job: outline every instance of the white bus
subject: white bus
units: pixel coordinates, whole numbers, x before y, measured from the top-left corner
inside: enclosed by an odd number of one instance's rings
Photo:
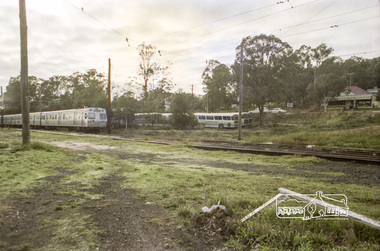
[[[197,118],[200,126],[207,127],[223,129],[224,128],[237,128],[238,126],[238,113],[196,113],[194,114]],[[248,126],[252,125],[253,121],[252,116],[250,113],[242,113],[242,126]]]

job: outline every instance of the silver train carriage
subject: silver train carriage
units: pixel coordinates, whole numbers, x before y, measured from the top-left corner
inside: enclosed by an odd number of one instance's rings
[[[29,114],[30,118],[30,124],[31,128],[48,128],[52,129],[61,127],[68,128],[72,128],[80,130],[83,129],[99,129],[107,127],[107,117],[106,110],[102,108],[92,107],[90,108],[75,109],[65,110],[51,111],[41,112],[34,112]],[[22,114],[15,114],[13,115],[4,115],[4,126],[22,126]]]

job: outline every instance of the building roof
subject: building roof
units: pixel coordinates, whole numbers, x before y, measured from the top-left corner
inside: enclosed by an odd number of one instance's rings
[[[350,92],[355,95],[362,95],[371,94],[371,93],[357,86],[349,86],[344,89]]]

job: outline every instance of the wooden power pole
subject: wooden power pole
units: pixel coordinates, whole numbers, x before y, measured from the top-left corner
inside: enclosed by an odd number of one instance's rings
[[[108,62],[109,66],[108,73],[108,86],[107,90],[108,96],[107,115],[107,130],[109,135],[111,132],[111,98],[111,60],[109,57]]]
[[[4,100],[3,87],[1,86],[1,110],[0,109],[1,115],[1,127],[4,127]]]
[[[240,87],[239,104],[239,113],[238,120],[239,118],[238,125],[238,140],[240,140],[242,139],[241,135],[242,125],[242,115],[243,91],[243,43],[241,44],[240,59]]]
[[[21,98],[22,120],[22,144],[25,145],[30,143],[30,131],[29,108],[29,99],[28,76],[28,62],[27,31],[26,8],[25,4],[25,0],[19,0],[19,10],[20,24],[21,58],[21,79],[20,83],[21,93]]]

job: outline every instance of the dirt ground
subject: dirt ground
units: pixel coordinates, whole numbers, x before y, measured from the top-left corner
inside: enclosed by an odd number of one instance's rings
[[[182,225],[172,218],[169,212],[161,206],[138,198],[135,190],[119,188],[125,180],[118,173],[114,173],[102,179],[99,186],[92,188],[91,193],[104,195],[100,200],[87,200],[79,206],[79,213],[90,216],[98,232],[98,240],[94,250],[228,250],[223,244],[226,239],[224,234],[210,234],[209,228],[206,232],[199,228]],[[51,250],[50,241],[55,238],[50,224],[42,224],[51,217],[59,217],[70,212],[70,210],[59,210],[60,206],[82,198],[78,195],[74,195],[61,192],[55,184],[65,177],[71,175],[72,171],[61,168],[58,175],[48,177],[42,180],[39,186],[22,194],[11,196],[5,202],[8,209],[3,215],[0,224],[0,250],[43,250],[48,246]],[[199,164],[221,168],[231,168],[244,171],[253,175],[269,174],[274,175],[287,175],[317,178],[333,184],[342,182],[370,186],[379,186],[380,170],[377,165],[372,165],[349,162],[335,162],[324,160],[315,165],[298,167],[290,169],[267,166],[260,166],[245,164],[232,164],[219,161],[214,162],[197,160]],[[148,156],[144,154],[122,152],[115,148],[105,147],[95,148],[90,144],[80,144],[73,142],[60,142],[61,146],[80,151],[89,152],[98,151],[122,158],[132,158],[145,160]],[[149,154],[148,158],[158,162],[163,160],[153,154]],[[77,190],[85,189],[78,184],[72,183],[70,187]],[[327,175],[332,172],[343,173],[346,175],[336,176]],[[204,216],[194,220],[198,224],[205,221]],[[181,161],[194,163],[194,160],[184,159]]]

